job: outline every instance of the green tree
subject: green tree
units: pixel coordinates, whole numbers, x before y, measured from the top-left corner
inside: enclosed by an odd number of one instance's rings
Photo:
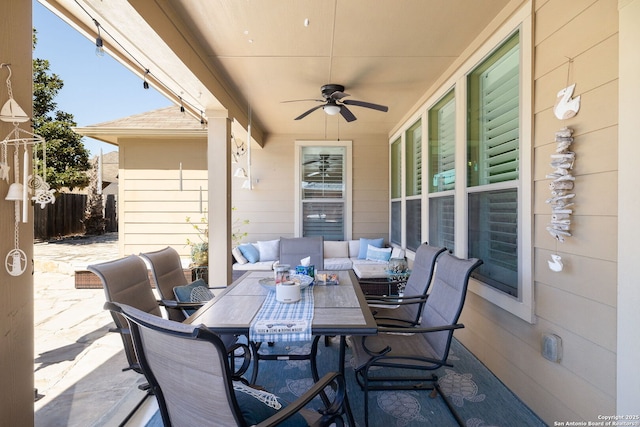
[[[90,169],[89,154],[82,141],[82,136],[74,132],[71,128],[77,125],[72,114],[57,110],[57,103],[53,101],[64,85],[63,81],[58,75],[50,73],[50,65],[48,60],[36,58],[33,61],[33,122],[34,132],[46,139],[46,179],[51,188],[57,190],[65,186],[70,189],[86,187],[89,183],[89,178],[86,172]],[[35,147],[38,171],[43,171],[43,147]],[[37,31],[33,29],[33,45],[34,49],[37,42]]]

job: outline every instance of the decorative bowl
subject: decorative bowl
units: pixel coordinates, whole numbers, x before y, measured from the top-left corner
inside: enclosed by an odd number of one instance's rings
[[[301,290],[305,289],[310,286],[313,282],[313,278],[307,275],[299,274],[291,274],[289,280],[291,281],[300,283],[300,288]],[[270,291],[275,291],[275,279],[271,277],[266,277],[268,278],[263,278],[259,280],[259,284],[266,289]]]

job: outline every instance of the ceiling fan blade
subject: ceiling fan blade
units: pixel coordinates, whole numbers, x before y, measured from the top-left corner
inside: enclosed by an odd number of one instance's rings
[[[314,111],[323,107],[324,105],[324,104],[312,108],[308,110],[299,116],[295,118],[295,120],[299,120],[305,117]]]
[[[344,105],[340,105],[340,113],[347,122],[351,122],[356,120],[356,118],[352,112]]]
[[[321,161],[320,159],[316,159],[314,160],[310,160],[303,163],[303,165],[306,165]]]
[[[330,94],[329,99],[338,100],[340,100],[345,97],[350,95],[341,91],[336,91]]]
[[[344,99],[343,104],[358,106],[372,109],[384,112],[388,112],[388,107],[386,106],[381,105],[362,101],[354,100],[345,100]]]
[[[296,100],[293,100],[281,101],[281,103],[286,103],[299,102],[308,101],[323,102],[327,102],[323,99],[300,99]]]

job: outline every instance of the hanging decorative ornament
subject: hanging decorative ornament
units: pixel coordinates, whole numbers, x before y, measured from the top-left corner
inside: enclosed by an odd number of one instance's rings
[[[554,114],[558,119],[563,120],[574,117],[578,112],[580,108],[580,96],[573,98],[572,97],[576,85],[575,83],[559,91],[557,95],[557,99],[554,108]]]
[[[0,120],[11,123],[20,123],[28,121],[29,117],[13,98],[11,86],[11,71],[10,64],[3,63],[0,64],[0,68],[7,68],[9,74],[6,81],[7,82],[8,92],[9,99],[8,99],[0,110]]]
[[[4,179],[5,181],[9,182],[9,178],[10,166],[8,165],[7,152],[7,143],[2,140],[0,150],[1,150],[0,159],[0,179]]]
[[[47,203],[52,203],[55,199],[46,182],[46,176],[40,177],[35,174],[30,174],[29,146],[35,146],[41,142],[44,151],[47,143],[42,137],[31,132],[20,128],[20,123],[26,122],[30,119],[23,110],[13,98],[11,82],[11,70],[9,64],[1,63],[0,68],[8,68],[9,76],[6,81],[9,99],[5,103],[0,110],[0,120],[14,124],[13,129],[0,143],[1,147],[0,168],[0,178],[9,182],[10,174],[10,169],[7,152],[9,144],[14,147],[13,158],[13,181],[10,185],[5,199],[14,202],[14,248],[5,256],[5,268],[10,275],[19,276],[27,270],[27,256],[19,247],[20,219],[27,224],[29,209],[29,191],[34,190],[42,207]],[[22,171],[20,169],[20,151],[23,157],[22,162]],[[22,175],[22,184],[20,180],[20,171]],[[20,209],[22,203],[22,218]],[[39,195],[39,191],[44,193]],[[44,170],[46,171],[46,162]]]
[[[239,139],[234,137],[234,135],[231,135],[231,138],[234,143],[233,154],[235,155],[236,159],[241,156],[245,154],[247,149],[246,148],[245,142]]]
[[[52,190],[46,180],[46,144],[43,143],[43,167],[42,176],[37,174],[37,163],[36,163],[34,175],[30,176],[27,184],[30,191],[34,196],[30,198],[38,204],[39,204],[41,209],[45,208],[46,204],[51,203],[51,204],[55,203],[55,195],[54,197],[55,190]],[[34,145],[34,153],[36,150],[38,145]]]

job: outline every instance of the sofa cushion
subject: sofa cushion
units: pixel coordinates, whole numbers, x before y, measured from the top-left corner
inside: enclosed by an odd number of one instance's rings
[[[347,270],[351,269],[353,264],[351,259],[346,257],[342,257],[338,258],[324,258],[324,269],[332,271]]]
[[[260,255],[258,249],[253,245],[249,243],[243,244],[238,246],[241,253],[249,263],[257,263],[260,259]]]
[[[356,259],[358,258],[360,245],[360,241],[358,240],[350,240],[348,241],[349,251],[349,258]]]
[[[392,248],[380,248],[369,244],[367,250],[365,259],[367,260],[384,262],[388,262],[392,252]]]
[[[357,277],[361,279],[382,278],[387,277],[387,268],[388,264],[375,261],[358,260],[354,260],[353,265],[353,270]]]
[[[258,271],[273,270],[274,261],[263,261],[261,262],[260,261],[253,263],[248,263],[244,264],[234,263],[232,266],[233,270],[238,271]]]
[[[259,261],[275,261],[279,259],[280,245],[280,239],[265,241],[258,241],[257,243],[259,251]]]
[[[367,252],[368,248],[368,244],[378,248],[382,248],[384,242],[384,238],[368,239],[364,238],[360,238],[359,246],[358,259],[366,259]]]
[[[349,246],[347,241],[324,241],[324,255],[325,259],[330,258],[349,258]]]

